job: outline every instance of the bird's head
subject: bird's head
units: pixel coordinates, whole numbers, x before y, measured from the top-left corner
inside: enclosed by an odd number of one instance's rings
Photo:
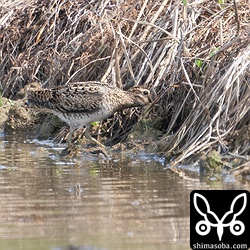
[[[137,86],[130,88],[128,91],[133,97],[136,106],[145,106],[152,102],[151,95],[150,96],[150,91],[148,89]]]

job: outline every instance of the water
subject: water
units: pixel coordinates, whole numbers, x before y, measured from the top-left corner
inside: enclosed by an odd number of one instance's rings
[[[164,170],[164,159],[159,157],[142,153],[113,153],[112,160],[106,160],[95,156],[85,155],[80,156],[74,161],[64,157],[60,157],[58,153],[61,148],[48,141],[26,141],[12,138],[8,139],[0,138],[0,249],[38,249],[60,250],[67,249],[73,250],[128,249],[168,249],[172,250],[189,249],[189,196],[191,191],[195,189],[221,188],[225,189],[242,188],[242,184],[231,178],[218,181],[202,181],[194,174],[183,179],[169,170]]]

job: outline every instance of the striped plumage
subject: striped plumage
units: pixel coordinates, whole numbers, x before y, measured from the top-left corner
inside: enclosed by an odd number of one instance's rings
[[[101,144],[88,135],[88,131],[91,122],[104,120],[114,114],[116,112],[128,108],[140,106],[145,106],[151,102],[149,90],[138,86],[130,88],[128,91],[124,91],[119,88],[110,86],[99,82],[79,82],[49,89],[42,89],[28,92],[28,104],[37,107],[41,108],[56,115],[70,126],[70,132],[73,133],[75,129],[79,129],[85,126],[86,128],[86,136],[90,137],[90,139],[99,145]]]

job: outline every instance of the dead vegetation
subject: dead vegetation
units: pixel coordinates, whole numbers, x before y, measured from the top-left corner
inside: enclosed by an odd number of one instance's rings
[[[12,1],[3,1],[0,16],[0,80],[3,97],[14,98],[17,92],[31,82],[38,81],[42,83],[42,87],[49,87],[75,81],[98,80],[125,88],[131,84],[144,85],[151,89],[155,100],[152,106],[147,110],[148,118],[153,120],[158,119],[164,134],[161,140],[161,152],[171,158],[175,155],[172,165],[182,162],[199,153],[215,149],[221,153],[231,153],[236,157],[241,155],[247,159],[250,152],[249,137],[237,144],[237,135],[243,130],[249,130],[250,114],[250,77],[249,73],[250,55],[250,30],[249,26],[250,16],[249,4],[247,0],[231,1],[169,1],[165,0],[157,1],[146,0],[142,1],[127,0],[127,1],[100,0],[84,1],[36,0],[38,1],[17,1],[15,6]],[[128,116],[116,115],[109,123],[109,132],[116,143],[121,132],[125,135],[133,126]],[[137,116],[134,110],[128,113],[136,122]],[[106,131],[107,122],[102,125]]]

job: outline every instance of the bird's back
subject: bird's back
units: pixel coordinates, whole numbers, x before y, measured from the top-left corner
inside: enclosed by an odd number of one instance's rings
[[[37,107],[45,109],[49,111],[67,113],[92,113],[96,111],[101,108],[101,103],[105,95],[109,91],[110,87],[107,85],[101,84],[98,82],[88,82],[84,83],[75,83],[54,88],[50,89],[44,89],[33,91],[28,92],[28,103],[32,104]]]

